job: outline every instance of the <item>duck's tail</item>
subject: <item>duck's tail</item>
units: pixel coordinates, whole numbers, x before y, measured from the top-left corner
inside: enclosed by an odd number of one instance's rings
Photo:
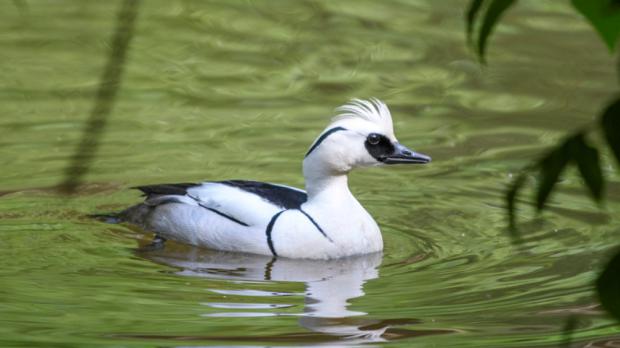
[[[123,220],[120,215],[120,213],[102,213],[98,214],[88,214],[87,216],[94,219],[99,220],[99,221],[111,224],[117,224],[123,222]]]
[[[122,211],[118,212],[105,213],[91,214],[87,215],[90,217],[106,223],[115,224],[126,222],[132,223],[138,225],[143,225],[145,222],[153,207],[141,203],[130,207]]]

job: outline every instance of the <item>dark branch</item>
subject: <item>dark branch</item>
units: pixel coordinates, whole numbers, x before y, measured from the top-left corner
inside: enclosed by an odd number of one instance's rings
[[[121,79],[129,45],[132,37],[138,10],[139,0],[124,0],[117,17],[117,24],[113,39],[112,46],[108,60],[102,75],[96,97],[95,104],[91,112],[90,117],[82,133],[82,139],[65,172],[65,179],[60,185],[60,191],[67,193],[74,193],[82,178],[89,170],[90,166],[98,147],[100,137],[106,125],[108,117],[112,110],[117,92],[120,87]]]

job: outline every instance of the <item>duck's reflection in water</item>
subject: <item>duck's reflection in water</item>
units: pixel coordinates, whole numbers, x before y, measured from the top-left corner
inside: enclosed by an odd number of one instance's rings
[[[220,294],[242,296],[280,296],[303,295],[305,299],[303,313],[277,313],[272,310],[294,306],[285,304],[211,303],[202,303],[212,308],[230,310],[226,312],[209,313],[205,316],[246,316],[250,317],[280,315],[299,316],[299,325],[314,332],[338,337],[339,341],[345,339],[347,345],[359,343],[381,342],[392,339],[455,332],[451,330],[411,330],[394,327],[417,323],[415,319],[372,320],[367,318],[367,313],[349,310],[349,300],[364,296],[363,286],[368,281],[379,277],[378,268],[382,260],[382,254],[378,253],[333,260],[299,260],[213,251],[170,243],[163,250],[151,251],[137,251],[139,256],[158,263],[179,268],[179,275],[228,280],[239,282],[260,282],[264,281],[277,282],[305,282],[305,292],[301,294],[286,292],[251,290],[211,290]],[[262,313],[255,310],[270,309]]]

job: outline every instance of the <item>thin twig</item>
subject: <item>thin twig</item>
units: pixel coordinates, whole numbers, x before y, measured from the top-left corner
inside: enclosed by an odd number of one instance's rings
[[[94,106],[91,112],[90,117],[82,133],[82,139],[65,172],[65,177],[59,188],[63,193],[74,193],[82,178],[89,170],[99,144],[100,137],[106,125],[108,117],[112,110],[117,93],[121,83],[121,79],[129,45],[132,38],[140,0],[124,0],[118,13],[116,29],[113,38],[110,54],[101,78]]]

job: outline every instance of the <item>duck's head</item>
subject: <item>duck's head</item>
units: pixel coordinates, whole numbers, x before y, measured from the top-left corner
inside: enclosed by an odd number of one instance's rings
[[[348,103],[336,109],[339,113],[333,119],[331,123],[316,139],[306,154],[304,161],[304,171],[316,171],[333,174],[344,174],[357,167],[365,167],[395,164],[423,164],[431,161],[430,157],[411,150],[399,143],[394,134],[391,115],[387,106],[382,102],[374,98],[369,100],[354,99]]]

